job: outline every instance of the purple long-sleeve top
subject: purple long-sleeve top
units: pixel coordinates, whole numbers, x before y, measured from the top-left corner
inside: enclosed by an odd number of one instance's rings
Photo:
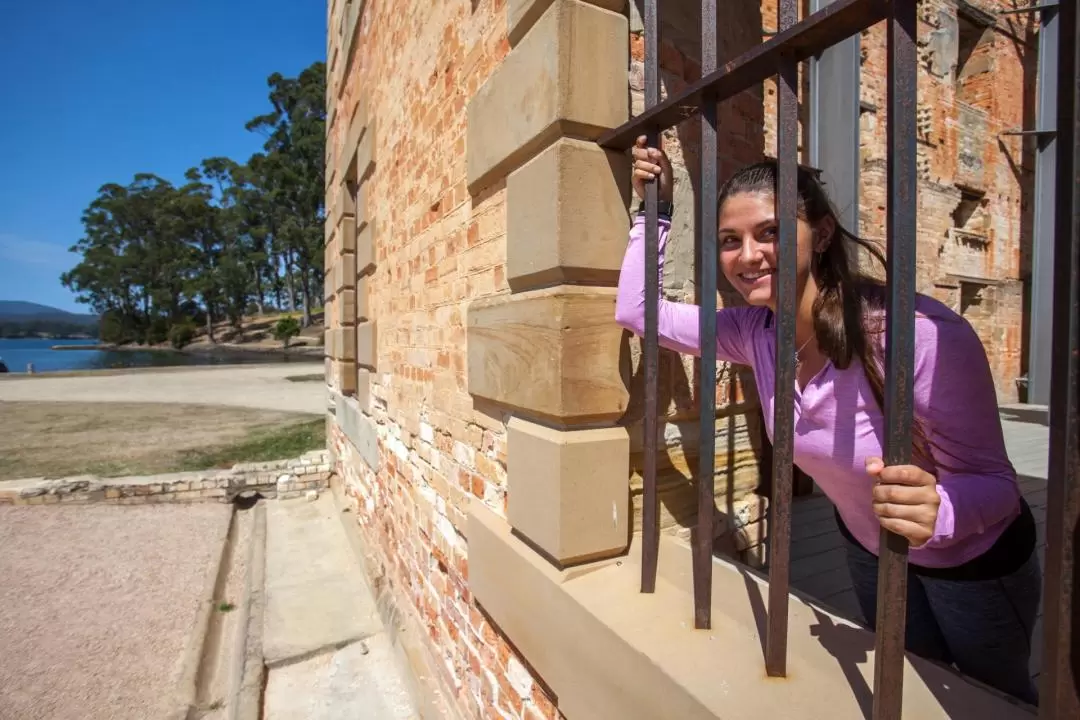
[[[1020,494],[1013,467],[1006,453],[992,376],[983,346],[970,325],[946,306],[928,297],[918,295],[915,337],[914,414],[928,439],[933,462],[923,468],[935,475],[941,501],[933,537],[923,546],[910,550],[910,562],[927,567],[954,567],[985,553],[1020,512]],[[802,389],[794,388],[794,461],[832,501],[851,534],[869,551],[878,553],[880,525],[871,505],[874,481],[865,470],[866,457],[883,457],[884,419],[859,360],[842,371],[829,362]],[[731,307],[716,312],[717,359],[753,368],[770,439],[775,399],[776,334],[770,311],[762,307]],[[638,335],[644,334],[644,218],[638,215],[632,226],[620,276],[615,321]],[[660,299],[658,325],[660,346],[682,353],[700,355],[698,306]],[[661,269],[670,225],[663,217],[660,222]]]

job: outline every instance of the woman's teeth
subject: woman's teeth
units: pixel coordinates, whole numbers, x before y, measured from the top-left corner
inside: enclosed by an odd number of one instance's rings
[[[763,271],[752,273],[741,273],[740,277],[746,280],[750,280],[751,281],[756,280],[771,274],[772,270]]]

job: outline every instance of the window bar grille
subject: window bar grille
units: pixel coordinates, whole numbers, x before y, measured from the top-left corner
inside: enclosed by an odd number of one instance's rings
[[[766,635],[766,671],[769,676],[782,677],[786,675],[789,592],[791,513],[793,470],[795,359],[796,355],[795,332],[797,301],[797,243],[796,220],[797,199],[798,81],[798,62],[789,50],[780,53],[777,78],[777,153],[778,175],[775,199],[778,228],[777,309],[774,325],[776,330],[775,381],[773,414],[772,493],[769,516],[769,606]],[[778,7],[778,26],[781,33],[795,25],[797,20],[797,0],[780,0]]]
[[[916,0],[895,0],[890,4],[887,19],[887,141],[888,165],[887,188],[887,273],[885,363],[885,465],[910,464],[912,453],[912,434],[915,298],[917,180],[916,169],[916,117],[917,99]],[[884,529],[880,532],[873,720],[901,720],[906,613],[908,540]]]
[[[712,579],[712,555],[714,531],[715,493],[716,371],[716,351],[718,188],[717,101],[715,94],[706,93],[703,98],[700,122],[701,130],[701,185],[697,200],[699,207],[697,227],[699,253],[700,301],[700,332],[701,352],[699,368],[699,398],[700,420],[698,483],[698,512],[693,545],[693,571],[695,614],[695,628],[711,629]],[[713,72],[717,66],[717,0],[701,0],[702,43],[701,64],[703,73]]]
[[[644,478],[641,592],[652,593],[655,589],[659,548],[659,501],[656,478],[657,468],[658,416],[658,363],[659,357],[658,334],[659,271],[658,250],[658,181],[646,183],[645,284],[645,341],[644,356],[645,407],[644,428]],[[659,101],[659,32],[657,6],[658,0],[646,0],[644,21],[645,31],[645,111],[656,106]],[[651,124],[645,127],[648,147],[659,147],[659,125]]]
[[[1076,129],[1080,118],[1080,52],[1075,42],[1080,26],[1077,0],[1062,0],[1057,10],[1061,38],[1074,38],[1074,42],[1060,41],[1058,48],[1057,186],[1056,191],[1053,295],[1051,392],[1044,591],[1044,644],[1039,713],[1041,720],[1062,720],[1080,717],[1080,574],[1075,563],[1080,552],[1080,368],[1080,191],[1080,138]]]

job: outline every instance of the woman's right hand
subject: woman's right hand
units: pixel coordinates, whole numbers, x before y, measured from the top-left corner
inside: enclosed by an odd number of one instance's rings
[[[661,150],[654,147],[646,147],[646,136],[639,136],[636,141],[632,151],[633,159],[633,177],[632,181],[635,192],[642,201],[645,197],[645,188],[647,183],[658,178],[660,183],[658,190],[660,200],[670,202],[673,197],[673,175],[671,166],[665,153]]]

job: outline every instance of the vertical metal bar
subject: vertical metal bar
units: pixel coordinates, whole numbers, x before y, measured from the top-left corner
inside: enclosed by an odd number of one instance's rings
[[[717,98],[707,93],[703,98],[701,119],[701,185],[697,200],[700,208],[698,215],[698,239],[700,250],[700,331],[701,351],[699,381],[700,426],[698,480],[698,515],[693,543],[693,573],[696,629],[711,628],[712,578],[712,551],[714,531],[715,495],[714,491],[716,402],[717,218],[718,175],[717,138]],[[702,41],[701,64],[703,73],[711,72],[717,68],[717,0],[701,0]]]
[[[1046,349],[1052,345],[1052,318],[1054,255],[1054,222],[1057,140],[1054,131],[1057,121],[1058,58],[1059,36],[1058,8],[1052,7],[1041,11],[1038,39],[1037,96],[1037,130],[1050,133],[1036,135],[1033,141],[1037,143],[1035,163],[1034,214],[1031,301],[1029,340],[1027,403],[1050,404],[1051,358]]]
[[[1054,389],[1050,401],[1050,445],[1047,508],[1047,537],[1044,606],[1044,652],[1039,717],[1048,720],[1080,717],[1080,576],[1075,565],[1080,548],[1080,368],[1080,177],[1080,136],[1076,130],[1080,115],[1080,52],[1075,41],[1080,28],[1077,0],[1062,0],[1058,19],[1065,37],[1075,38],[1072,43],[1061,43],[1058,49],[1057,122],[1057,166],[1052,361],[1051,378]]]
[[[894,0],[889,7],[887,19],[887,106],[888,198],[887,237],[888,241],[885,416],[885,465],[907,464],[911,461],[912,433],[915,298],[917,181],[916,160],[917,56],[916,51],[916,0]],[[905,538],[883,530],[880,535],[873,720],[901,720],[906,615],[908,542]]]
[[[797,98],[798,66],[796,58],[787,51],[781,57],[777,79],[778,100],[777,145],[778,178],[775,201],[779,233],[778,245],[775,383],[773,418],[773,479],[769,531],[769,607],[766,635],[766,671],[769,676],[781,677],[786,675],[794,430],[795,338],[797,299],[797,232],[796,228],[798,115]],[[778,23],[781,32],[797,22],[797,0],[779,0]]]
[[[644,485],[641,592],[649,593],[655,590],[659,544],[659,501],[656,482],[658,426],[658,303],[659,299],[658,220],[658,183],[654,181],[646,184],[645,331],[644,363],[645,367],[644,468]],[[659,43],[657,0],[645,0],[645,104],[647,110],[659,102]],[[651,127],[647,133],[649,147],[659,146],[659,133]]]

